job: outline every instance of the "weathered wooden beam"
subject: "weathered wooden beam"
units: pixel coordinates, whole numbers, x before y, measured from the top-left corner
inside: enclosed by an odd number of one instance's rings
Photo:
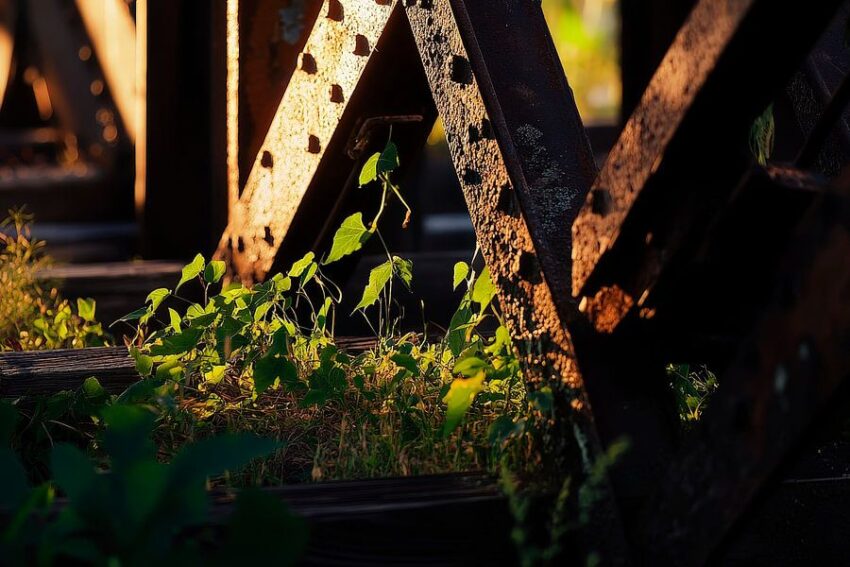
[[[701,422],[697,434],[674,461],[647,509],[642,551],[651,563],[702,564],[763,484],[818,416],[850,371],[850,360],[846,355],[850,342],[850,263],[850,177],[844,175],[831,190],[822,195],[799,228],[783,264],[768,306],[749,338],[742,344],[736,359],[721,378],[721,384]]]
[[[697,5],[677,37],[597,179],[572,229],[574,237],[573,294],[586,297],[585,307],[594,312],[593,303],[604,303],[612,308],[604,311],[606,320],[597,320],[597,327],[613,329],[631,309],[643,306],[664,268],[687,256],[686,243],[695,241],[687,236],[701,231],[736,185],[751,163],[748,138],[753,119],[760,115],[798,67],[842,2],[829,0],[809,6],[790,0],[703,0]],[[765,48],[771,51],[771,57],[763,58]]]
[[[453,159],[483,255],[499,291],[500,305],[520,355],[530,388],[553,387],[560,417],[548,453],[577,482],[603,450],[594,421],[583,375],[578,368],[568,326],[575,318],[569,292],[569,226],[597,170],[576,107],[538,4],[520,1],[437,0],[405,3],[406,10],[443,124]],[[607,485],[603,484],[603,497],[593,511],[596,516],[583,544],[598,552],[608,561],[622,561],[626,553],[617,507]]]
[[[409,155],[424,142],[435,115],[409,33],[405,35],[403,15],[393,2],[341,2],[326,2],[300,56],[299,67],[291,79],[251,170],[239,202],[233,207],[229,225],[220,242],[218,255],[229,260],[238,276],[246,282],[262,279],[275,265],[300,256],[326,237],[337,221],[339,203],[356,184],[356,170],[366,156],[349,156],[346,150],[349,140],[356,136],[364,119],[375,117],[416,116],[422,119],[395,127],[394,138],[403,155]]]
[[[0,352],[0,398],[10,398],[28,396],[49,395],[62,391],[78,389],[88,377],[95,377],[100,381],[105,390],[111,393],[119,393],[140,379],[134,363],[125,347],[102,347],[96,348],[16,352]],[[376,338],[339,337],[336,342],[338,348],[351,352],[359,352],[375,347]]]
[[[104,388],[111,393],[119,393],[140,379],[134,363],[124,347],[99,348],[0,353],[0,397],[9,398],[25,396],[50,395],[61,391],[78,389],[86,379],[93,376],[99,379]]]
[[[513,519],[496,480],[479,472],[402,478],[332,482],[299,485],[265,490],[266,494],[286,502],[294,512],[305,519],[310,529],[310,538],[305,555],[299,563],[307,565],[398,565],[402,564],[435,565],[514,564],[518,560],[510,536]],[[213,508],[213,514],[227,516],[233,504],[221,502]]]

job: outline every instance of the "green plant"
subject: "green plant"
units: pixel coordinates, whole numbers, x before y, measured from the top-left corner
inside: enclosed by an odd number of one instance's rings
[[[68,348],[82,348],[88,346],[103,346],[107,340],[102,327],[95,319],[96,306],[94,300],[79,298],[75,304],[62,299],[55,288],[45,288],[37,272],[48,264],[50,260],[43,254],[44,242],[32,240],[30,228],[32,217],[19,210],[9,212],[9,216],[0,223],[0,331],[0,350],[26,350]]]
[[[237,468],[280,447],[276,443],[247,434],[222,436],[185,446],[168,465],[158,461],[150,436],[155,418],[150,412],[140,406],[112,405],[101,412],[106,427],[101,438],[107,469],[71,445],[57,445],[52,449],[51,464],[54,482],[30,487],[24,468],[9,448],[0,448],[0,479],[5,487],[0,499],[0,512],[8,515],[0,527],[0,554],[5,562],[20,564],[34,562],[43,565],[72,562],[109,565],[140,565],[155,561],[226,564],[227,560],[271,561],[276,564],[292,564],[303,549],[305,538],[304,526],[287,512],[282,504],[248,491],[239,494],[230,520],[224,528],[213,528],[208,519],[209,501],[205,487],[206,478]],[[17,417],[13,406],[0,404],[0,431],[8,442]]]
[[[360,212],[347,217],[335,233],[330,253],[320,260],[312,251],[293,264],[290,269],[250,288],[235,283],[219,287],[226,265],[198,256],[185,267],[174,290],[163,288],[150,292],[145,306],[121,319],[133,325],[133,336],[127,340],[144,381],[121,396],[121,401],[172,400],[161,407],[159,436],[163,446],[177,449],[183,442],[224,429],[247,428],[289,441],[285,457],[263,463],[242,482],[277,482],[298,478],[308,469],[311,479],[435,472],[463,468],[488,468],[498,461],[492,457],[510,449],[528,460],[536,420],[526,418],[528,404],[545,404],[545,389],[527,401],[519,365],[494,300],[496,291],[486,269],[479,274],[466,262],[454,266],[453,288],[466,287],[446,335],[437,337],[398,332],[401,316],[394,302],[394,281],[410,293],[413,283],[412,262],[392,254],[384,245],[386,261],[373,268],[355,311],[375,330],[376,347],[357,354],[344,352],[335,344],[334,323],[342,296],[337,286],[323,274],[323,267],[357,252],[373,235],[383,243],[378,225],[389,198],[397,198],[406,209],[405,223],[411,213],[391,175],[399,163],[396,147],[391,143],[368,159],[359,178],[363,187],[377,182],[383,188],[377,214],[367,229]],[[193,281],[202,287],[203,303],[184,301],[178,291]],[[488,338],[479,329],[495,319],[496,334]]]
[[[688,364],[672,364],[667,366],[667,372],[675,397],[680,419],[685,425],[699,420],[712,395],[718,387],[718,380],[714,373],[705,366],[694,367]]]

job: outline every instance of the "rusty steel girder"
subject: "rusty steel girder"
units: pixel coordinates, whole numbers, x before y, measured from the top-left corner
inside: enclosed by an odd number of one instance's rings
[[[651,317],[652,292],[664,268],[688,256],[689,236],[704,229],[712,215],[734,189],[749,167],[748,135],[753,120],[760,115],[798,67],[841,3],[837,0],[803,4],[792,0],[701,0],[681,30],[600,173],[573,227],[573,293],[584,298],[581,305],[599,330],[613,331],[629,312],[637,311]]]
[[[333,19],[326,13],[319,16],[299,59],[297,73],[292,78],[279,106],[239,200],[230,212],[230,219],[219,247],[219,254],[228,258],[241,279],[246,282],[261,280],[271,270],[281,244],[309,187],[355,89],[392,12],[392,7],[374,1],[348,4],[342,20]],[[344,95],[342,103],[332,103],[329,96],[334,85],[339,87]],[[331,3],[327,3],[323,10],[329,10]]]
[[[365,120],[378,116],[414,116],[419,117],[394,130],[394,139],[403,154],[418,150],[424,142],[435,118],[435,112],[402,11],[392,2],[350,2],[334,1],[325,3],[311,32],[251,170],[239,199],[231,209],[229,224],[220,241],[217,255],[229,260],[235,274],[246,283],[262,280],[273,267],[303,254],[326,238],[338,216],[340,203],[356,184],[356,172],[361,156],[347,151],[350,140],[356,136]]]
[[[532,389],[550,385],[556,394],[559,422],[550,450],[575,480],[580,482],[604,449],[594,421],[583,375],[577,365],[569,327],[577,312],[569,297],[569,226],[596,172],[589,143],[538,4],[523,1],[437,0],[406,2],[406,10],[446,133],[449,147],[485,261],[498,288],[500,305],[520,355],[525,376]],[[595,506],[593,527],[583,537],[588,550],[596,550],[608,561],[621,561],[627,554],[617,507],[609,486],[602,500]]]

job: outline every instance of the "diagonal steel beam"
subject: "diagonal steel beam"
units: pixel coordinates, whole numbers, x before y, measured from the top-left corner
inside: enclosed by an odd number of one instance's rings
[[[356,181],[355,171],[359,163],[346,153],[346,145],[358,132],[361,123],[372,116],[417,115],[418,120],[396,129],[394,136],[401,152],[405,153],[421,147],[434,120],[435,112],[402,11],[393,2],[341,0],[325,3],[300,57],[297,69],[291,79],[249,175],[240,199],[232,209],[229,224],[220,242],[218,255],[229,260],[242,282],[260,281],[275,265],[315,247],[327,235],[336,217],[337,206]]]
[[[748,134],[752,123],[791,76],[841,4],[840,0],[806,3],[790,0],[701,0],[681,30],[600,173],[572,229],[575,240],[572,293],[587,296],[586,313],[605,313],[595,321],[598,328],[613,329],[634,306],[642,307],[664,268],[687,256],[688,235],[701,230],[743,176],[749,164]],[[618,306],[613,309],[598,309],[594,302]]]
[[[579,482],[603,450],[594,422],[583,377],[577,365],[567,323],[576,318],[569,294],[569,226],[595,174],[595,166],[578,112],[538,4],[521,0],[411,0],[404,4],[445,130],[450,149],[483,254],[499,292],[500,305],[523,361],[526,378],[533,388],[552,386],[559,408],[559,421],[550,451]],[[617,509],[609,490],[594,511],[598,516],[584,543],[610,560],[623,560],[626,552]]]

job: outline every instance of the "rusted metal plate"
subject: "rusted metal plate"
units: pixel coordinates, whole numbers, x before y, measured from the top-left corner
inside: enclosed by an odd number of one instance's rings
[[[795,447],[813,420],[817,419],[850,370],[847,354],[850,343],[850,262],[850,177],[845,175],[834,188],[821,196],[799,228],[789,250],[765,311],[748,339],[742,345],[734,362],[721,378],[721,384],[701,422],[697,434],[670,467],[647,511],[642,551],[653,564],[702,564],[791,448]]]
[[[842,2],[833,0],[804,5],[790,0],[703,0],[698,4],[677,37],[597,179],[573,227],[573,294],[587,296],[588,313],[596,302],[612,306],[597,323],[597,329],[613,330],[629,310],[642,307],[663,269],[674,262],[691,234],[702,230],[745,173],[751,160],[748,145],[750,126],[792,74]],[[769,49],[771,57],[762,56]]]
[[[593,419],[584,380],[577,366],[567,325],[576,310],[569,299],[569,226],[594,176],[595,166],[576,107],[537,3],[515,0],[494,3],[484,0],[420,0],[404,4],[445,130],[450,149],[483,254],[499,292],[500,305],[522,359],[525,375],[532,388],[551,386],[556,393],[560,421],[554,431],[550,452],[578,483],[603,449]],[[593,510],[595,530],[584,543],[610,560],[623,559],[626,550],[617,510],[610,493],[603,484],[603,497]]]
[[[218,255],[229,260],[237,275],[246,283],[262,279],[277,262],[299,256],[326,237],[337,217],[340,200],[356,182],[355,172],[364,156],[357,155],[357,161],[346,153],[347,142],[358,133],[362,121],[377,116],[406,116],[417,115],[421,120],[393,130],[402,157],[423,144],[435,116],[425,80],[401,10],[391,2],[365,2],[349,0],[325,3],[299,59],[299,66],[291,79],[239,200],[233,208],[229,225],[220,242]]]

